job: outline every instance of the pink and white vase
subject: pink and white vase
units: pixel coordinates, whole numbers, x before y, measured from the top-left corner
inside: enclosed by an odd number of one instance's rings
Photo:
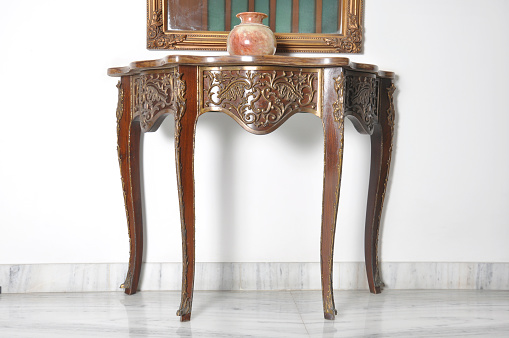
[[[227,38],[227,50],[230,55],[250,55],[254,56],[259,55],[273,55],[276,50],[276,39],[274,34],[268,26],[262,24],[263,19],[267,18],[267,14],[256,12],[244,12],[236,15],[237,17],[241,19],[241,23],[232,29]]]

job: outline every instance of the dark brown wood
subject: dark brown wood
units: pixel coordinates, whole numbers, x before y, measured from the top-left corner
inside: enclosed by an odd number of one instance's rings
[[[232,11],[231,4],[231,0],[226,0],[225,3],[225,31],[230,31],[232,27],[231,26],[231,17]]]
[[[342,57],[296,57],[289,58],[288,56],[277,55],[257,56],[227,56],[229,55],[213,56],[183,55],[170,55],[160,59],[139,61],[133,62],[127,67],[117,67],[108,69],[108,76],[120,76],[130,74],[136,74],[149,69],[162,69],[174,66],[182,65],[225,66],[280,66],[303,67],[320,67],[327,68],[349,66],[350,62],[348,58]],[[376,72],[375,68],[372,72]]]
[[[277,9],[276,0],[270,0],[269,9],[269,26],[271,29],[271,30],[275,32],[276,30],[276,13]]]
[[[299,0],[293,0],[292,7],[292,33],[298,33],[299,31]]]
[[[182,79],[186,87],[185,96],[184,94],[186,108],[180,117],[176,116],[175,123],[175,146],[176,158],[177,180],[180,208],[182,236],[183,254],[182,297],[180,307],[176,314],[181,317],[181,321],[189,321],[191,316],[194,280],[195,262],[195,217],[194,174],[194,140],[195,128],[198,116],[197,93],[197,67],[189,66],[179,66],[179,72],[183,74]]]
[[[255,1],[253,0],[249,0],[248,3],[248,11],[253,12],[255,11]]]
[[[361,63],[351,62],[350,65],[351,68],[357,70],[362,70],[370,72],[375,72],[379,69],[378,68],[376,65],[370,64]]]
[[[325,141],[324,168],[321,239],[320,253],[321,261],[322,296],[323,302],[324,318],[330,320],[334,319],[337,312],[335,308],[333,293],[333,254],[338,205],[341,177],[343,150],[344,116],[344,108],[341,102],[343,99],[345,81],[342,68],[326,69],[324,72],[324,103],[322,120],[323,124]]]
[[[130,243],[130,247],[129,266],[125,282],[120,286],[125,289],[125,294],[134,294],[137,290],[141,269],[143,250],[143,235],[142,212],[140,178],[139,164],[140,148],[140,140],[141,130],[139,120],[131,120],[130,94],[130,77],[122,77],[119,88],[119,106],[117,110],[118,161],[119,160],[126,213],[128,225],[128,231]]]
[[[316,0],[315,17],[315,25],[316,23],[315,29],[315,33],[321,33],[322,29],[322,0]]]
[[[371,164],[367,208],[365,230],[365,258],[367,275],[370,292],[375,294],[380,293],[383,285],[378,254],[380,250],[378,246],[380,225],[383,205],[389,173],[391,159],[394,128],[394,108],[392,96],[395,88],[393,87],[392,80],[388,78],[380,78],[379,110],[379,123],[374,125],[374,131],[371,137]]]

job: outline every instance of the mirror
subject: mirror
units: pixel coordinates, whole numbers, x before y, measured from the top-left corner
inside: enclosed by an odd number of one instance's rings
[[[147,49],[199,50],[226,51],[226,38],[230,30],[241,21],[235,15],[240,12],[251,11],[265,12],[269,17],[263,22],[276,33],[278,53],[295,52],[361,53],[362,48],[362,22],[363,4],[362,0],[147,0]]]

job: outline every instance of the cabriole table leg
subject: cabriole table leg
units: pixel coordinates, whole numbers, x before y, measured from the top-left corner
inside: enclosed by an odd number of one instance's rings
[[[185,99],[185,108],[179,113],[175,114],[175,141],[177,180],[179,196],[182,236],[183,264],[182,287],[181,304],[179,309],[176,314],[181,317],[181,321],[189,321],[191,316],[194,283],[195,261],[195,207],[194,184],[194,138],[198,112],[196,99],[197,95],[197,67],[185,66],[180,66],[179,70],[183,75],[182,79],[186,84],[184,97]]]
[[[380,78],[379,123],[373,127],[375,128],[371,137],[371,164],[367,208],[365,230],[365,259],[368,281],[370,292],[376,294],[381,292],[381,289],[384,285],[381,276],[378,254],[379,250],[378,244],[380,224],[383,205],[389,173],[391,158],[394,129],[394,116],[395,114],[392,96],[395,88],[390,78]]]
[[[345,84],[343,71],[340,69],[327,69],[324,73],[324,94],[323,113],[322,120],[323,124],[325,141],[324,160],[324,180],[322,214],[321,243],[320,249],[321,265],[322,293],[323,302],[324,318],[330,320],[334,319],[337,312],[335,308],[333,293],[333,254],[338,205],[341,177],[343,152],[344,118],[344,88]]]
[[[141,269],[143,250],[143,233],[140,179],[139,162],[141,130],[139,120],[133,120],[131,115],[130,98],[130,77],[123,77],[117,86],[119,89],[119,100],[117,110],[118,157],[120,168],[126,213],[128,224],[128,229],[130,244],[130,253],[128,270],[125,282],[120,287],[125,289],[125,294],[132,294],[136,293]]]

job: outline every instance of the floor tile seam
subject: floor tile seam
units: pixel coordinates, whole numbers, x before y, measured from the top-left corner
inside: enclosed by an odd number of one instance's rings
[[[307,326],[303,318],[300,310],[298,305],[297,304],[293,293],[296,291],[289,290],[291,296],[294,303],[296,309],[298,313],[302,323],[305,329],[306,333],[309,336],[307,337],[311,337],[308,330]]]

